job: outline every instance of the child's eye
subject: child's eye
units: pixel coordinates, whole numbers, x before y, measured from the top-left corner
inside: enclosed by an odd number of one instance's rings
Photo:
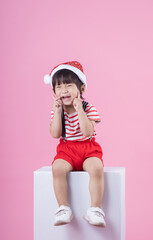
[[[60,88],[62,86],[58,85],[57,84],[56,88]]]
[[[68,87],[71,87],[73,85],[71,84],[67,84]]]

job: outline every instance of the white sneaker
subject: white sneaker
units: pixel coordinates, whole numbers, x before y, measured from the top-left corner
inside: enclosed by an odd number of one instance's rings
[[[84,217],[90,224],[98,226],[105,227],[106,225],[106,223],[104,219],[105,215],[102,209],[98,207],[90,207],[87,211],[85,216]]]
[[[70,223],[73,217],[72,211],[71,211],[70,207],[62,205],[56,210],[55,215],[54,224],[55,226],[65,224]]]

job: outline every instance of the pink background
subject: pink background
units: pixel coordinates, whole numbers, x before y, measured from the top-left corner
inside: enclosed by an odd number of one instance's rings
[[[33,171],[43,166],[50,165],[58,140],[52,139],[49,133],[50,114],[52,103],[51,87],[43,84],[43,76],[48,73],[55,65],[67,60],[77,60],[82,63],[88,82],[88,88],[85,96],[87,100],[95,105],[103,121],[96,127],[97,133],[97,140],[103,147],[105,166],[126,166],[126,239],[152,240],[153,236],[152,218],[153,214],[153,194],[151,189],[153,161],[153,98],[152,94],[153,84],[153,1],[149,0],[116,1],[112,0],[76,1],[69,0],[59,1],[5,0],[0,3],[1,33],[1,61],[0,65],[1,69],[1,119],[0,123],[1,131],[0,150],[1,169],[0,180],[1,184],[0,213],[0,239],[5,240],[13,239],[33,240]]]

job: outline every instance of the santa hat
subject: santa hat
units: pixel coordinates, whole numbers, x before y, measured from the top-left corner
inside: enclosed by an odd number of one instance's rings
[[[65,69],[66,69],[70,70],[76,74],[81,81],[81,82],[85,84],[87,88],[87,86],[86,77],[83,71],[83,67],[82,66],[79,62],[75,61],[72,61],[68,62],[62,63],[54,67],[50,73],[51,74],[47,74],[44,76],[44,80],[45,84],[51,84],[52,87],[52,79],[55,73],[60,70]]]

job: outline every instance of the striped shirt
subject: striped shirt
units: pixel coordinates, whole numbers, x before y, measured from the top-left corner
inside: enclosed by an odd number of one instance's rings
[[[69,114],[64,110],[65,128],[65,140],[74,141],[82,141],[86,140],[90,138],[90,136],[88,137],[83,136],[83,132],[82,134],[79,124],[78,116],[77,112],[75,112],[71,114]],[[97,123],[101,121],[100,117],[96,109],[93,105],[88,103],[85,111],[89,120],[95,121]],[[53,109],[51,112],[51,121],[52,121],[54,114]],[[92,136],[92,137],[97,135],[96,134],[95,129]],[[62,135],[60,138],[62,139]]]

